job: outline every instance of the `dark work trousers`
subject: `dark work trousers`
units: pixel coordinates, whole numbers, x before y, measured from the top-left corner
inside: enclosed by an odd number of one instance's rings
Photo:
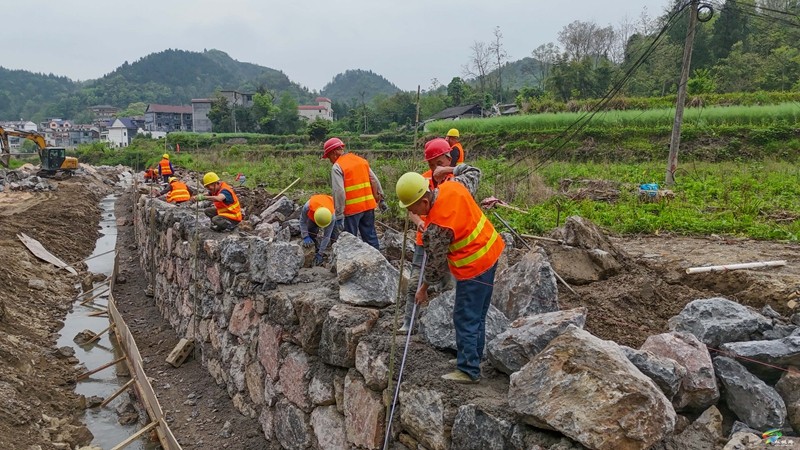
[[[375,228],[374,219],[374,209],[344,217],[344,230],[356,236],[360,236],[362,240],[375,248],[379,250],[380,246]]]
[[[485,345],[485,326],[487,313],[490,305],[497,263],[482,274],[470,279],[456,281],[455,305],[453,313],[453,319],[456,333],[457,355],[457,368],[470,376],[473,380],[480,378],[480,363]]]
[[[227,231],[235,229],[239,224],[239,222],[218,215],[216,208],[212,206],[204,209],[204,213],[210,218],[212,223],[210,228],[215,231]]]
[[[411,325],[412,312],[415,301],[415,296],[418,288],[420,272],[424,254],[424,248],[420,245],[415,245],[414,255],[413,256],[411,273],[409,278],[405,300],[405,313],[403,326],[407,328]],[[418,305],[417,310],[417,317],[419,316],[420,308]]]

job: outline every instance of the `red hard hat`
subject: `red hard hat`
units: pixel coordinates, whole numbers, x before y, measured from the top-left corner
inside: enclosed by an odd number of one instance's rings
[[[436,138],[427,142],[424,147],[424,156],[426,161],[430,161],[451,151],[451,147],[445,139],[441,138]]]
[[[344,142],[338,138],[329,138],[324,144],[324,151],[322,157],[322,159],[326,158],[330,152],[340,148],[344,148],[345,146]]]

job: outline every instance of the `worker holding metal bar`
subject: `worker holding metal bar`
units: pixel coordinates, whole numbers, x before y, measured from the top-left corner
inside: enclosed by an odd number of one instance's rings
[[[461,164],[455,167],[453,181],[442,183],[437,189],[430,189],[429,181],[419,173],[409,172],[400,177],[396,185],[396,191],[400,205],[418,216],[427,215],[427,226],[423,234],[423,247],[427,255],[427,260],[424,270],[424,279],[415,295],[417,304],[425,304],[428,300],[427,287],[442,281],[448,269],[456,279],[455,303],[453,318],[456,333],[457,355],[457,370],[442,376],[443,379],[461,383],[477,383],[480,379],[480,362],[485,344],[485,329],[486,317],[491,300],[497,262],[505,246],[503,240],[481,210],[474,198],[481,175],[479,169]]]

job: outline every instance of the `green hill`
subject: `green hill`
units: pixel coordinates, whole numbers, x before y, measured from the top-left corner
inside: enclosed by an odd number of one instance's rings
[[[254,64],[236,61],[224,52],[217,50],[194,52],[170,49],[148,55],[132,63],[125,62],[112,72],[100,78],[79,84],[64,77],[46,76],[24,71],[10,71],[0,72],[0,120],[15,120],[21,117],[33,120],[41,120],[48,116],[64,117],[79,120],[89,106],[97,104],[108,104],[123,108],[134,102],[173,104],[189,104],[192,98],[209,97],[216,89],[233,89],[252,92],[262,88],[280,93],[289,91],[300,101],[310,100],[313,96],[305,89],[290,80],[283,72]],[[8,107],[2,96],[4,92],[9,98]]]
[[[335,76],[321,91],[321,95],[329,98],[336,102],[352,102],[355,100],[360,101],[363,92],[364,99],[367,103],[377,96],[382,94],[391,95],[401,91],[399,88],[382,76],[367,70],[356,69],[354,70],[348,70]]]

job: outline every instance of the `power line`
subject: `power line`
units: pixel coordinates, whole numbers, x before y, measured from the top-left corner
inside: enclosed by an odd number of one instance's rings
[[[686,3],[674,11],[668,18],[660,31],[640,56],[625,73],[600,100],[596,103],[592,109],[578,118],[557,136],[547,141],[544,146],[555,143],[562,138],[561,142],[557,145],[540,161],[535,166],[516,178],[518,180],[527,177],[534,171],[542,167],[568,144],[591,120],[599,112],[618,94],[634,73],[657,48],[668,30],[677,23],[677,19],[691,3]],[[515,165],[527,158],[526,154],[514,161]]]

